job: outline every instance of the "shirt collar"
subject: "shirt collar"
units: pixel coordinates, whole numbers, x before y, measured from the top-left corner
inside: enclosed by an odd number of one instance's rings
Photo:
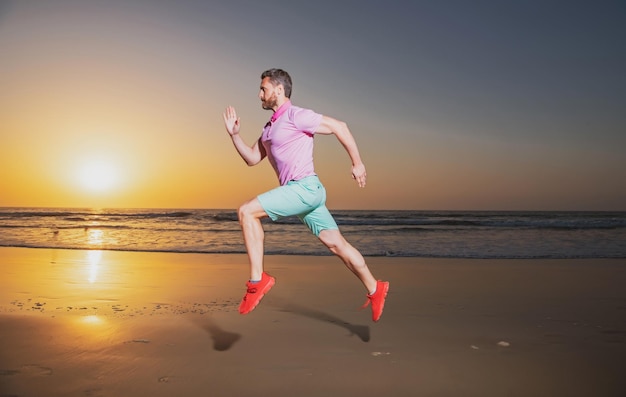
[[[270,120],[270,123],[274,123],[291,105],[291,102],[292,101],[288,100],[284,103],[275,111]]]

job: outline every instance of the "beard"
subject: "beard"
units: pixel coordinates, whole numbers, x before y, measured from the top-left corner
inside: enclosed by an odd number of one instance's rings
[[[274,94],[269,98],[267,99],[262,101],[262,108],[266,110],[273,110],[277,105],[277,98],[276,94]]]

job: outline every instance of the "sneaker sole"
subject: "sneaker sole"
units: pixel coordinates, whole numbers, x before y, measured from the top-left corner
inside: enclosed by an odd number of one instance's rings
[[[270,280],[261,291],[257,292],[259,293],[259,298],[254,305],[249,308],[249,310],[242,312],[241,310],[240,313],[241,315],[247,314],[254,310],[258,305],[264,296],[275,284],[275,278],[271,277]]]

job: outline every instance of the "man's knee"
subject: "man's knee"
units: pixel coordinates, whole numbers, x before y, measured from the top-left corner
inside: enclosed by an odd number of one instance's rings
[[[250,205],[249,207],[249,202],[245,202],[247,203],[243,203],[238,209],[238,218],[240,221],[248,215],[250,211],[249,212]]]
[[[240,206],[238,210],[238,218],[241,223],[244,220],[249,218],[252,214],[252,207],[250,203],[250,201],[248,201]]]
[[[239,207],[238,212],[238,217],[240,222],[246,219],[255,218],[259,219],[263,217],[267,216],[264,210],[259,201],[255,198],[246,202]]]
[[[347,244],[347,242],[339,231],[340,230],[328,229],[320,232],[319,237],[321,241],[325,244],[332,253],[337,254],[341,253]]]

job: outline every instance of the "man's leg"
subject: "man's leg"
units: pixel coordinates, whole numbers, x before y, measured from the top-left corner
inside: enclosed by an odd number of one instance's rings
[[[261,222],[261,219],[268,216],[256,197],[241,206],[238,211],[239,221],[242,229],[250,265],[250,280],[255,281],[261,280],[263,269],[264,243],[264,233]]]
[[[348,243],[337,229],[324,229],[319,234],[320,240],[336,255],[341,258],[345,264],[361,281],[368,291],[367,300],[363,307],[364,308],[370,304],[372,309],[372,320],[375,322],[379,321],[385,305],[385,301],[389,288],[389,282],[382,281],[378,281],[374,278],[365,262],[363,257],[358,250]]]
[[[339,230],[335,229],[328,229],[320,231],[319,238],[328,248],[331,252],[339,257],[344,263],[361,281],[369,293],[374,292],[378,283],[371,273],[361,253],[349,243],[345,239]]]
[[[247,202],[240,207],[238,212],[240,224],[242,229],[250,263],[250,279],[246,284],[246,293],[243,298],[239,307],[240,314],[246,314],[252,311],[259,303],[262,298],[272,287],[275,283],[275,279],[267,274],[263,272],[263,257],[264,251],[263,246],[264,238],[264,234],[260,219],[267,216],[260,203],[256,198]]]
[[[273,221],[284,217],[301,213],[309,207],[301,201],[303,189],[296,185],[287,184],[268,191],[245,203],[240,207],[238,213],[250,264],[250,281],[246,283],[247,291],[240,305],[239,312],[245,314],[253,310],[264,296],[272,287],[276,279],[263,271],[264,243],[264,233],[261,222],[261,218],[270,217]]]

